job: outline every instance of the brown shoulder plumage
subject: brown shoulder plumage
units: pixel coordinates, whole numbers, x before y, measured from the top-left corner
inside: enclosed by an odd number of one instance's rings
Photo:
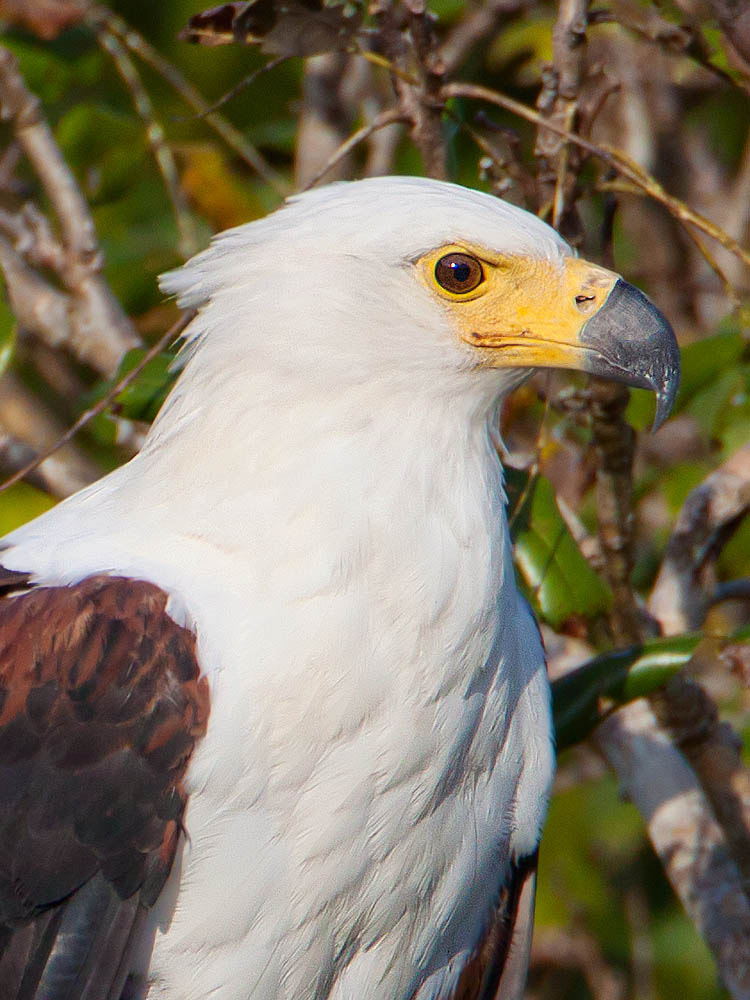
[[[69,587],[29,586],[27,576],[0,572],[0,591],[29,588],[0,599],[0,946],[20,928],[64,905],[88,884],[98,883],[121,900],[134,899],[149,907],[160,893],[172,863],[186,803],[182,782],[195,743],[205,733],[209,708],[208,685],[200,675],[193,634],[175,623],[166,613],[167,595],[149,582],[95,575]],[[0,957],[0,986],[3,982],[4,959]]]

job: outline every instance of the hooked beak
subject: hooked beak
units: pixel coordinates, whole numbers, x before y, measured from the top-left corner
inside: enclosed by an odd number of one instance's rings
[[[445,303],[460,338],[476,350],[480,366],[498,368],[559,368],[579,370],[655,391],[657,399],[655,431],[669,415],[680,383],[680,356],[676,338],[668,320],[645,294],[612,271],[571,256],[558,261],[521,256],[490,254],[485,250],[453,245],[433,251],[420,260],[422,280]],[[466,294],[440,286],[435,265],[448,253],[471,257],[478,267],[472,272],[482,277]]]
[[[601,307],[582,327],[578,339],[585,352],[585,370],[595,375],[620,381],[629,385],[653,390],[656,395],[656,410],[653,432],[659,428],[671,412],[680,383],[680,353],[674,333],[667,319],[642,291],[622,279],[618,279]]]

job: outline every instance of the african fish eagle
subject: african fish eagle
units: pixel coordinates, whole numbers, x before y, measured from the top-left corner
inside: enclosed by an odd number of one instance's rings
[[[658,420],[667,415],[677,387],[680,357],[669,323],[644,295],[610,271],[579,259],[554,231],[531,214],[477,191],[419,178],[379,178],[325,187],[302,195],[268,217],[228,231],[161,284],[183,306],[198,310],[184,337],[180,375],[136,458],[5,538],[0,553],[0,996],[5,1000],[483,1000],[522,991],[531,924],[535,857],[553,772],[550,694],[538,628],[515,583],[494,428],[504,396],[539,366],[578,369],[656,390]]]

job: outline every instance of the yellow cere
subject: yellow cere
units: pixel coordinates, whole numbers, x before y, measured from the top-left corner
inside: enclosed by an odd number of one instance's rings
[[[443,302],[461,339],[481,351],[484,363],[494,367],[548,367],[583,368],[585,349],[580,345],[579,338],[583,326],[605,303],[619,276],[603,267],[572,257],[555,262],[529,257],[493,254],[484,249],[465,244],[450,244],[429,252],[417,261],[417,270],[424,285]],[[477,258],[485,277],[478,286],[465,293],[450,291],[441,286],[436,277],[436,265],[448,254],[462,254]]]

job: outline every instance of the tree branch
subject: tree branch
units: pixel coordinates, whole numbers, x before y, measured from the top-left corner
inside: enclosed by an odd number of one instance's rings
[[[288,185],[248,140],[223,116],[211,110],[210,105],[195,87],[141,35],[110,10],[97,4],[92,4],[86,12],[86,20],[95,29],[101,24],[105,24],[110,31],[118,37],[127,48],[154,69],[180,96],[224,141],[249,166],[282,198],[288,193]]]
[[[568,141],[593,154],[633,182],[639,190],[664,206],[672,215],[683,223],[693,225],[727,249],[746,265],[750,266],[750,250],[745,249],[732,237],[710,220],[695,211],[679,199],[665,191],[654,177],[622,152],[604,144],[597,144],[546,119],[538,112],[522,103],[487,87],[465,83],[447,83],[440,90],[444,100],[455,98],[465,98],[489,103],[508,110],[526,120],[555,132]]]
[[[750,937],[750,904],[743,888],[743,881],[724,835],[689,764],[660,727],[648,703],[641,699],[620,710],[599,726],[595,739],[617,774],[623,791],[633,802],[645,820],[651,842],[676,893],[693,922],[713,953],[722,979],[734,1000],[746,1000],[750,994],[750,964],[747,960]]]
[[[553,32],[554,67],[544,75],[545,85],[540,95],[537,105],[545,121],[555,124],[568,133],[577,127],[579,94],[584,77],[588,7],[588,0],[560,0],[559,13]],[[564,235],[575,238],[579,235],[580,225],[577,220],[570,217],[573,206],[572,197],[581,156],[576,152],[571,154],[560,132],[542,128],[538,131],[536,149],[541,206],[552,204],[551,220],[553,227],[562,231]]]
[[[148,364],[152,360],[172,342],[177,339],[195,315],[195,311],[191,310],[182,314],[179,320],[174,324],[146,351],[136,366],[114,384],[106,394],[87,410],[61,435],[44,451],[37,455],[24,466],[18,469],[0,485],[0,494],[17,482],[35,472],[42,462],[53,455],[63,446],[69,443],[81,429],[97,416],[105,411],[122,391],[131,385]]]
[[[102,277],[102,258],[99,250],[92,216],[41,112],[39,101],[27,88],[18,70],[16,59],[8,50],[0,47],[0,98],[3,119],[12,123],[18,143],[27,155],[56,213],[60,227],[63,252],[58,275],[70,296],[68,306],[69,328],[64,341],[78,357],[105,374],[113,371],[124,352],[139,343],[140,339]],[[16,277],[25,277],[27,289],[31,281],[16,266]],[[17,291],[10,293],[18,303],[22,295]]]

